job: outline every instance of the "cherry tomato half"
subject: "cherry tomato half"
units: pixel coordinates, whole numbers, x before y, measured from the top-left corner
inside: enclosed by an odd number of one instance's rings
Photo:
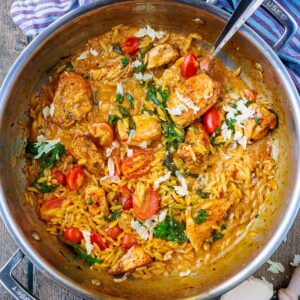
[[[112,238],[114,240],[116,240],[118,236],[122,233],[122,229],[117,225],[116,226],[109,228],[111,227],[105,227],[104,230],[108,236]]]
[[[150,171],[151,167],[151,163],[154,159],[153,151],[149,150],[145,150],[139,149],[133,151],[133,156],[129,157],[127,157],[123,160],[121,168],[122,173],[125,177],[129,179],[134,178],[138,178],[146,174]]]
[[[180,69],[181,75],[186,79],[195,75],[196,75],[198,66],[197,57],[192,53],[191,53],[187,55],[182,63],[181,62]]]
[[[134,246],[137,242],[137,240],[134,236],[129,234],[125,234],[122,239],[121,241],[121,245],[123,249],[129,249]]]
[[[56,171],[52,176],[52,178],[56,180],[58,183],[64,186],[66,185],[66,177],[62,172],[58,171]]]
[[[83,238],[83,236],[81,232],[78,228],[74,227],[70,227],[65,230],[63,236],[64,234],[64,239],[69,242],[74,243],[79,243]]]
[[[105,250],[105,249],[109,248],[109,242],[104,239],[104,237],[99,234],[95,233],[92,233],[91,236],[91,243],[94,243],[98,245],[100,249],[101,250]]]
[[[141,192],[139,190],[138,184],[137,187],[133,197],[133,206],[134,212],[137,218],[141,220],[146,220],[150,218],[158,211],[160,204],[160,198],[158,192],[154,191],[152,186],[150,185],[149,189],[148,190],[143,188]]]
[[[74,166],[76,167],[72,167],[68,172],[66,176],[66,180],[67,184],[70,189],[71,190],[75,190],[80,188],[84,185],[86,177],[83,167],[79,166]]]
[[[125,195],[121,197],[122,206],[123,210],[131,210],[129,209],[133,208],[133,200],[131,196],[125,196]]]
[[[41,219],[47,222],[48,221],[52,218],[56,216],[57,213],[59,208],[61,208],[61,206],[65,199],[63,198],[54,197],[47,200],[43,203],[42,204],[40,208],[40,213]]]
[[[112,142],[113,142],[114,134],[113,128],[106,122],[103,122],[99,123],[94,123],[90,129],[90,132],[95,139],[97,139],[98,143],[102,146],[104,147],[108,147],[111,146]]]
[[[139,48],[139,39],[136,37],[128,37],[122,44],[122,50],[123,52],[128,54],[132,56],[135,55]]]
[[[209,133],[211,136],[215,131],[215,130],[221,126],[221,123],[219,111],[214,107],[213,107],[205,113],[203,118],[204,122],[204,127],[207,133]]]

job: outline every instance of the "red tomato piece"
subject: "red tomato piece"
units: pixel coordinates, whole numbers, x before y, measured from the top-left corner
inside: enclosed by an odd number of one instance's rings
[[[128,37],[122,44],[122,50],[123,52],[128,54],[132,56],[136,54],[136,53],[139,49],[139,39],[136,37]]]
[[[121,198],[122,206],[123,210],[131,210],[129,209],[133,208],[133,200],[131,196],[122,196]]]
[[[109,227],[105,227],[104,230],[107,234],[110,237],[114,240],[116,240],[118,236],[122,233],[122,229],[117,225],[111,228]]]
[[[65,230],[63,236],[64,234],[64,239],[69,242],[74,243],[80,243],[80,242],[83,238],[83,236],[81,232],[78,228],[74,227],[71,227]]]
[[[40,208],[40,213],[41,219],[47,222],[48,221],[52,218],[56,216],[57,213],[65,199],[63,198],[54,197],[47,200],[43,203],[42,204]]]
[[[125,177],[129,179],[134,178],[138,178],[150,172],[151,167],[151,163],[154,159],[154,155],[152,151],[150,150],[145,150],[139,149],[133,151],[133,156],[129,157],[127,157],[123,160],[121,168],[122,173]]]
[[[134,236],[129,234],[125,234],[122,239],[121,241],[121,245],[123,249],[129,249],[135,245],[136,243],[137,245],[137,240]]]
[[[70,189],[71,190],[75,190],[80,188],[84,185],[86,177],[83,167],[79,166],[74,166],[76,167],[72,167],[68,172],[66,176],[66,180],[67,184]]]
[[[186,79],[195,75],[196,75],[198,66],[197,57],[192,53],[191,53],[187,55],[182,63],[181,62],[180,69],[181,75]]]
[[[133,199],[133,207],[136,217],[141,220],[146,220],[152,217],[158,210],[160,206],[160,198],[158,192],[154,191],[152,186],[150,186],[148,191],[146,191],[142,194],[140,196],[137,190],[135,193]]]
[[[128,185],[123,185],[125,186],[120,186],[119,188],[122,195],[129,196],[133,193],[132,192],[127,186]]]
[[[66,177],[62,172],[58,171],[56,171],[52,176],[52,178],[56,180],[58,183],[64,186],[66,185]]]
[[[100,123],[96,123],[91,127],[90,131],[94,138],[97,139],[98,143],[102,146],[104,147],[108,147],[111,146],[112,143],[114,138],[114,133],[113,129],[110,124],[109,124],[106,122],[102,122]]]
[[[94,243],[98,245],[100,249],[101,250],[105,250],[105,249],[109,248],[109,242],[104,239],[104,237],[99,234],[95,233],[92,233],[91,236],[91,243]]]
[[[219,111],[214,107],[213,107],[205,113],[203,118],[204,122],[204,127],[207,133],[209,133],[211,136],[215,131],[215,130],[221,126],[221,121]]]

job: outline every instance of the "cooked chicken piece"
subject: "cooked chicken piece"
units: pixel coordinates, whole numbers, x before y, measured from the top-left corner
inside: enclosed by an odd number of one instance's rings
[[[84,160],[84,164],[89,171],[95,175],[99,176],[103,176],[104,174],[105,162],[103,157],[104,157],[98,150],[95,144],[87,137],[83,135],[77,135],[70,144],[68,148],[68,150],[73,157],[77,160]]]
[[[60,77],[57,89],[54,96],[53,103],[55,108],[53,118],[53,122],[60,126],[64,128],[68,128],[76,122],[81,120],[85,117],[88,112],[92,110],[92,99],[91,101],[92,93],[91,88],[89,84],[80,74],[64,72]]]
[[[128,144],[133,146],[137,146],[141,143],[145,141],[149,146],[153,140],[154,141],[160,138],[162,133],[161,124],[158,118],[154,116],[142,115],[132,116],[136,128],[133,134],[129,140],[129,134],[130,130],[129,129],[130,121],[128,117],[118,121],[117,126],[117,131],[121,141],[125,142],[129,141]]]
[[[130,248],[126,254],[110,268],[109,273],[113,275],[116,275],[135,270],[137,268],[148,264],[152,262],[152,260],[150,256],[144,252],[144,250],[139,246],[135,246],[131,248]]]
[[[184,160],[186,164],[192,166],[202,161],[203,157],[209,153],[210,139],[208,134],[201,123],[194,123],[188,127],[184,142],[179,147],[177,152],[180,158]]]
[[[262,138],[267,135],[267,133],[277,127],[277,118],[276,114],[267,109],[260,105],[255,103],[253,103],[248,107],[255,111],[255,116],[253,119],[249,119],[245,121],[245,133],[248,143],[250,144]]]
[[[98,213],[103,213],[105,216],[108,212],[108,207],[107,203],[104,189],[94,185],[89,185],[85,188],[84,192],[84,196],[85,200],[88,205],[88,209],[90,213],[94,216],[100,214]]]
[[[178,84],[178,88],[171,92],[169,100],[167,104],[168,110],[170,114],[172,119],[176,124],[180,126],[185,127],[189,125],[195,120],[201,116],[210,108],[217,102],[220,91],[220,85],[216,82],[212,80],[209,76],[203,73],[201,73],[192,77],[191,77],[184,82]]]
[[[186,211],[186,233],[191,243],[197,252],[199,251],[204,241],[210,237],[213,231],[214,227],[220,223],[227,215],[228,211],[232,204],[232,201],[227,199],[217,199],[210,202],[211,205],[205,209],[207,211],[208,215],[205,220],[201,223],[197,224],[194,220],[195,216],[196,216],[199,209],[203,209],[203,207],[207,207],[207,200],[201,202],[192,208],[193,207],[188,207]]]
[[[122,57],[118,55],[117,57],[111,58],[107,58],[109,59],[103,58],[97,65],[97,69],[92,69],[90,70],[90,74],[91,80],[104,82],[105,83],[119,82],[122,78],[126,78],[131,76],[133,72],[133,69],[132,64],[128,64],[125,68],[121,60]]]
[[[159,86],[164,86],[168,85],[171,88],[175,87],[181,79],[180,75],[178,71],[175,67],[172,66],[171,68],[165,70],[160,78],[156,79],[156,85]]]
[[[178,51],[174,46],[167,43],[156,46],[147,53],[148,62],[147,69],[151,69],[157,67],[162,66],[166,64],[175,60],[179,55]]]

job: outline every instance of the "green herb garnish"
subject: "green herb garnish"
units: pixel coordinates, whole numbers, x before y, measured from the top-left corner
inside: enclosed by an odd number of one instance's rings
[[[221,231],[228,229],[226,228],[228,227],[224,224],[223,223],[220,227]]]
[[[226,125],[227,123],[228,128],[234,132],[235,132],[235,125],[234,124],[238,121],[235,119],[228,119],[230,120],[226,120]]]
[[[202,192],[204,191],[202,189],[198,189],[200,190],[197,190],[197,194],[203,199],[205,199],[209,197],[210,193],[206,192]]]
[[[116,102],[121,103],[123,102],[124,96],[122,94],[118,93],[116,95]]]
[[[115,210],[110,216],[106,217],[105,216],[105,220],[108,222],[111,222],[117,219],[121,214],[121,210]]]
[[[202,209],[198,209],[197,212],[196,216],[193,217],[193,221],[197,224],[201,224],[206,222],[207,221],[208,213],[206,210]]]
[[[88,201],[88,205],[92,205],[94,203],[92,198],[90,197]]]
[[[31,186],[35,188],[42,193],[48,193],[53,191],[58,185],[48,185],[48,183],[46,182],[38,183],[38,179],[41,177],[37,177]]]
[[[224,234],[219,232],[216,230],[214,230],[212,234],[213,240],[216,241],[222,239],[224,236]]]
[[[261,120],[257,115],[255,118],[255,122],[258,126],[259,125]]]
[[[129,110],[120,105],[118,105],[117,108],[119,110],[123,117],[129,117],[130,115]]]
[[[252,103],[252,101],[248,100],[247,100],[246,104],[245,102],[246,107],[249,107]]]
[[[183,223],[178,222],[173,216],[167,216],[165,220],[162,222],[158,223],[155,227],[153,231],[153,235],[158,238],[169,241],[173,241],[175,242],[182,243],[186,241],[187,237],[184,231],[185,227]]]
[[[126,67],[128,64],[128,59],[124,57],[121,59],[121,61],[123,65],[123,67]]]
[[[122,119],[117,115],[111,114],[113,115],[109,115],[108,117],[108,121],[111,126],[114,127],[116,126],[118,120]]]
[[[120,44],[119,43],[115,43],[114,45],[113,43],[113,51],[120,55],[124,55],[124,53],[122,49]]]
[[[132,95],[130,93],[126,92],[125,95],[129,103],[131,108],[134,108],[134,99]]]

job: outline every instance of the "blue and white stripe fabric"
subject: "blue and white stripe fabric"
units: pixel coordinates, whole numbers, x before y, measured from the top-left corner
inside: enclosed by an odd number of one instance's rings
[[[35,36],[44,30],[48,26],[58,18],[68,12],[78,7],[92,2],[94,0],[18,0],[13,3],[11,10],[11,15],[14,21],[23,31],[28,36]],[[255,13],[248,21],[247,24],[255,30],[268,44],[273,45],[278,40],[281,35],[283,30],[279,24],[265,11],[262,9],[258,9]],[[300,31],[296,35],[280,53],[279,55],[286,66],[299,92],[300,90]],[[297,21],[300,26],[300,0],[277,0]],[[215,0],[206,2],[214,2],[215,5],[231,13],[238,4],[239,0]]]

